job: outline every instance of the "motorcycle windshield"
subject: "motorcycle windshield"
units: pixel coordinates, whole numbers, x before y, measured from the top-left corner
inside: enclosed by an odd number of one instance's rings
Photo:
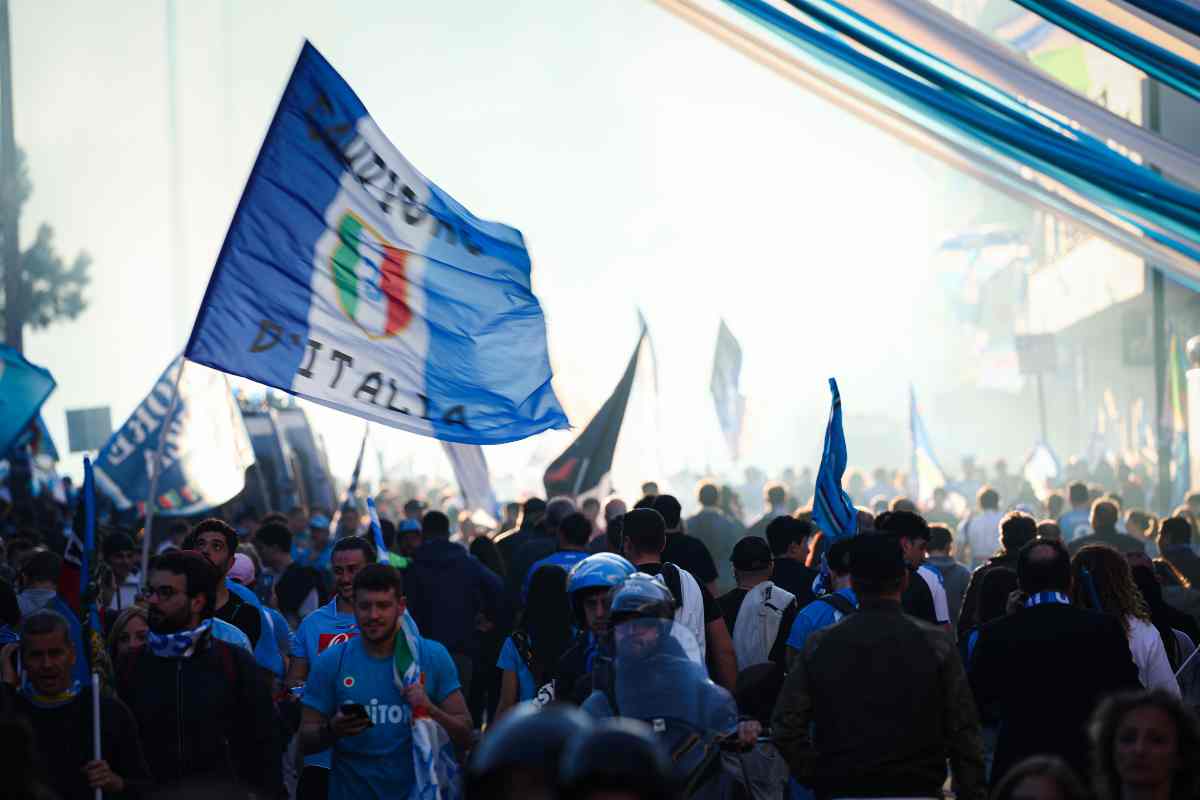
[[[618,715],[647,721],[660,733],[670,729],[683,729],[698,733],[707,732],[728,733],[736,728],[738,716],[736,703],[732,695],[709,679],[705,667],[689,654],[700,652],[695,638],[687,627],[670,620],[639,619],[621,623],[613,627],[613,659],[612,694]]]

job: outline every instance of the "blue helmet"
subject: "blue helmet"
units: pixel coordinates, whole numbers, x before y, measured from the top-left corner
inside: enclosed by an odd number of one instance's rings
[[[622,556],[607,552],[591,555],[574,565],[568,574],[567,583],[568,598],[579,622],[583,625],[583,613],[575,593],[588,589],[608,589],[621,583],[637,571],[635,566]]]

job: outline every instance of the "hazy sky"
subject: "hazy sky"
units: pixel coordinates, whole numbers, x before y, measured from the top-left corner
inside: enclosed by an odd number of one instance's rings
[[[109,404],[119,425],[182,344],[239,193],[303,40],[309,38],[354,88],[384,131],[419,169],[478,215],[521,228],[533,255],[534,287],[546,312],[556,389],[575,425],[583,426],[617,381],[636,336],[636,306],[649,319],[659,359],[661,420],[643,403],[624,432],[619,463],[628,483],[653,469],[728,467],[707,388],[718,321],[723,316],[744,348],[743,391],[750,397],[749,459],[770,466],[817,463],[828,402],[826,378],[838,374],[848,409],[905,416],[911,352],[909,304],[945,224],[932,163],[773,75],[645,0],[466,2],[234,2],[196,0],[178,5],[179,117],[189,310],[182,325],[172,306],[169,241],[165,3],[14,0],[12,7],[17,142],[27,151],[34,192],[21,220],[24,242],[42,220],[54,224],[61,253],[86,249],[94,258],[88,310],[79,320],[27,335],[29,358],[52,369],[60,385],[46,407],[47,423],[65,450],[65,408]],[[562,433],[488,450],[494,473],[532,477],[570,440]],[[388,463],[448,472],[436,444],[381,428],[374,439]],[[334,472],[349,473],[362,423],[320,408],[312,413],[328,443]]]

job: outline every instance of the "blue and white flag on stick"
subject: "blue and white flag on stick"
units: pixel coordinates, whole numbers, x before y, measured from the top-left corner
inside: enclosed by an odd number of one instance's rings
[[[245,488],[245,471],[255,460],[243,419],[225,374],[190,364],[178,380],[178,398],[172,420],[167,424],[179,369],[183,369],[183,357],[176,357],[160,376],[149,393],[98,453],[95,464],[95,481],[120,509],[140,506],[149,500],[152,470],[164,431],[166,439],[161,448],[162,466],[155,489],[155,514],[170,516],[186,516],[201,513],[229,501]]]
[[[382,529],[376,505],[373,498],[368,497],[366,502],[369,520],[372,532],[372,540],[376,550],[378,563],[391,563],[389,556],[390,551],[387,547],[382,533]]]
[[[461,496],[463,510],[482,511],[496,520],[500,518],[499,507],[490,479],[489,469],[484,452],[480,446],[447,442],[443,442],[443,448],[454,470]]]
[[[911,490],[915,502],[922,506],[932,501],[934,490],[946,485],[946,476],[934,454],[929,436],[920,413],[915,394],[915,390],[910,384],[910,406]]]
[[[417,171],[385,136],[351,88],[310,43],[306,42],[275,114],[219,254],[185,354],[189,359],[369,420],[446,441],[487,444],[513,441],[569,424],[552,388],[544,316],[531,287],[531,263],[521,232],[506,225],[480,220]]]
[[[830,377],[829,382],[832,395],[831,411],[824,442],[822,458],[816,479],[813,503],[813,522],[832,542],[856,534],[858,530],[857,511],[850,497],[842,488],[842,479],[847,466],[848,455],[842,420],[842,412],[840,395],[835,379]]]
[[[745,398],[739,391],[740,372],[742,363],[742,351],[740,345],[725,322],[721,320],[715,349],[710,388],[713,397],[719,424],[729,446],[734,460],[738,460],[746,405]]]

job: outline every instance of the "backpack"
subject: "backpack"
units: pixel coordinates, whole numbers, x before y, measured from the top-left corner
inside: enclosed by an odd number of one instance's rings
[[[784,613],[795,600],[795,596],[770,581],[766,581],[749,590],[743,599],[737,615],[732,634],[739,672],[757,664],[768,662],[780,629]]]
[[[845,597],[835,593],[828,593],[816,599],[819,601],[828,604],[844,617],[857,611],[857,607]]]

